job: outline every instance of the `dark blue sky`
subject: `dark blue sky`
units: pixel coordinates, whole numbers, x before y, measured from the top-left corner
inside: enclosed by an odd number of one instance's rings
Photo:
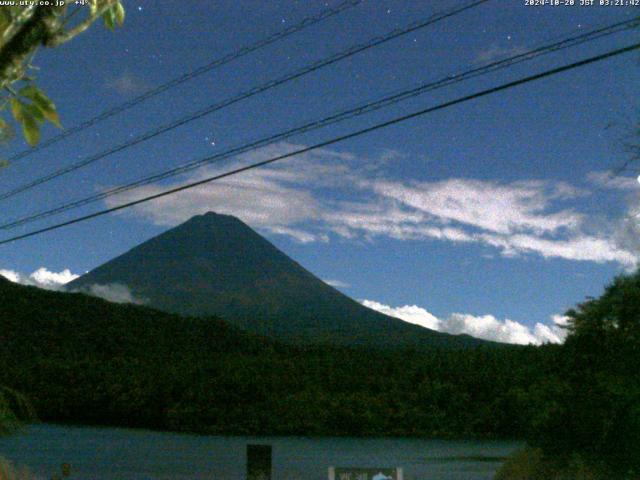
[[[633,268],[638,252],[633,233],[639,186],[632,173],[603,185],[603,172],[627,160],[623,143],[637,121],[638,55],[632,53],[435,113],[334,146],[319,153],[182,195],[0,247],[0,269],[29,273],[40,267],[82,273],[195,214],[210,210],[238,215],[320,278],[335,281],[346,294],[396,308],[387,311],[420,321],[430,312],[445,323],[463,322],[466,330],[483,336],[485,327],[508,333],[524,325],[534,337],[536,323],[549,324],[551,319],[588,295],[597,295],[615,274]],[[0,206],[3,221],[64,202],[315,119],[368,100],[532,48],[569,34],[640,15],[640,7],[529,7],[521,0],[496,0],[235,105],[5,201]],[[64,126],[71,126],[173,78],[337,3],[310,1],[129,1],[125,26],[114,34],[97,25],[68,45],[37,55],[39,83],[57,104]],[[357,7],[158,96],[136,108],[12,165],[0,173],[0,191],[5,191],[164,123],[408,23],[463,3],[456,1],[365,1]],[[638,28],[421,96],[379,112],[300,136],[269,148],[271,154],[314,143],[404,113],[638,41]],[[147,193],[205,175],[199,171],[143,189]],[[259,152],[217,166],[215,171],[260,158]],[[105,207],[102,202],[55,218],[59,220]],[[5,153],[6,157],[26,147],[20,138]],[[44,138],[56,133],[54,127],[46,127]],[[122,198],[105,202],[115,206]]]

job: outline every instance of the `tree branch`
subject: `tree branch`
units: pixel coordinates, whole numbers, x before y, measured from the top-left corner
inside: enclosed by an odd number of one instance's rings
[[[66,31],[62,29],[50,36],[45,46],[52,47],[56,47],[71,40],[78,35],[82,33],[86,30],[108,10],[118,1],[116,0],[108,0],[98,9],[92,13],[83,21],[70,30]]]
[[[21,78],[24,74],[24,63],[31,53],[35,51],[40,45],[46,43],[52,25],[55,24],[55,18],[58,12],[55,8],[41,6],[36,8],[30,18],[23,23],[21,28],[17,31],[9,41],[0,48],[0,88],[3,88]]]
[[[28,6],[22,11],[16,17],[12,19],[10,23],[7,27],[2,33],[0,40],[0,45],[3,47],[10,41],[29,19],[33,16],[36,7],[32,5]],[[8,12],[7,15],[11,15]]]

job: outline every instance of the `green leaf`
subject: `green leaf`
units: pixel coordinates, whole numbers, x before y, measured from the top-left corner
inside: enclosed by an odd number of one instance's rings
[[[103,13],[103,18],[105,25],[109,30],[114,31],[115,29],[115,22],[116,22],[114,10],[113,8],[110,8]]]
[[[0,29],[4,31],[10,25],[12,21],[12,17],[9,10],[8,9],[0,8]]]
[[[36,145],[40,138],[40,130],[37,121],[33,117],[29,116],[24,116],[22,123],[23,132],[26,140],[32,147]]]
[[[28,98],[32,99],[39,94],[40,94],[44,95],[38,87],[37,87],[33,84],[29,84],[21,89],[20,88],[19,94]]]
[[[12,125],[2,118],[0,118],[0,144],[5,144],[14,137],[14,129]]]
[[[10,100],[11,107],[13,116],[18,122],[22,122],[24,115],[24,105],[18,98],[12,97]]]
[[[24,106],[25,109],[31,117],[39,123],[43,123],[45,121],[45,117],[42,110],[35,104],[30,104]]]
[[[49,122],[53,123],[56,127],[61,128],[63,128],[62,127],[58,114],[54,109],[53,111],[49,111],[43,112],[44,116]]]
[[[43,117],[58,127],[58,128],[62,128],[55,105],[44,92],[34,85],[29,85],[20,90],[20,94],[32,100],[34,105],[38,107]]]
[[[119,1],[115,4],[114,9],[114,13],[115,19],[118,25],[121,26],[123,25],[125,18],[125,10],[121,2]]]

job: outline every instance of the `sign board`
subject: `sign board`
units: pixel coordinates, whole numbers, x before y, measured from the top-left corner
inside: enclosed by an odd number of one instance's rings
[[[247,447],[247,480],[271,480],[272,460],[272,445],[253,445],[249,444]]]
[[[403,472],[401,468],[355,468],[351,467],[347,468],[339,467],[329,467],[329,480],[403,480]]]

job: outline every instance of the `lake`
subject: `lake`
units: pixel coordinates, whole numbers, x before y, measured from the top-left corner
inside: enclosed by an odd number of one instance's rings
[[[123,480],[164,479],[200,479],[245,480],[246,447],[248,443],[269,444],[273,445],[273,480],[326,480],[328,466],[385,467],[403,467],[405,480],[490,480],[500,465],[501,459],[520,447],[521,443],[505,441],[449,441],[394,438],[359,438],[249,437],[204,436],[115,428],[73,427],[45,424],[32,426],[22,434],[0,439],[0,455],[28,468],[47,479],[59,470],[62,462],[71,463],[73,479],[114,479]]]

